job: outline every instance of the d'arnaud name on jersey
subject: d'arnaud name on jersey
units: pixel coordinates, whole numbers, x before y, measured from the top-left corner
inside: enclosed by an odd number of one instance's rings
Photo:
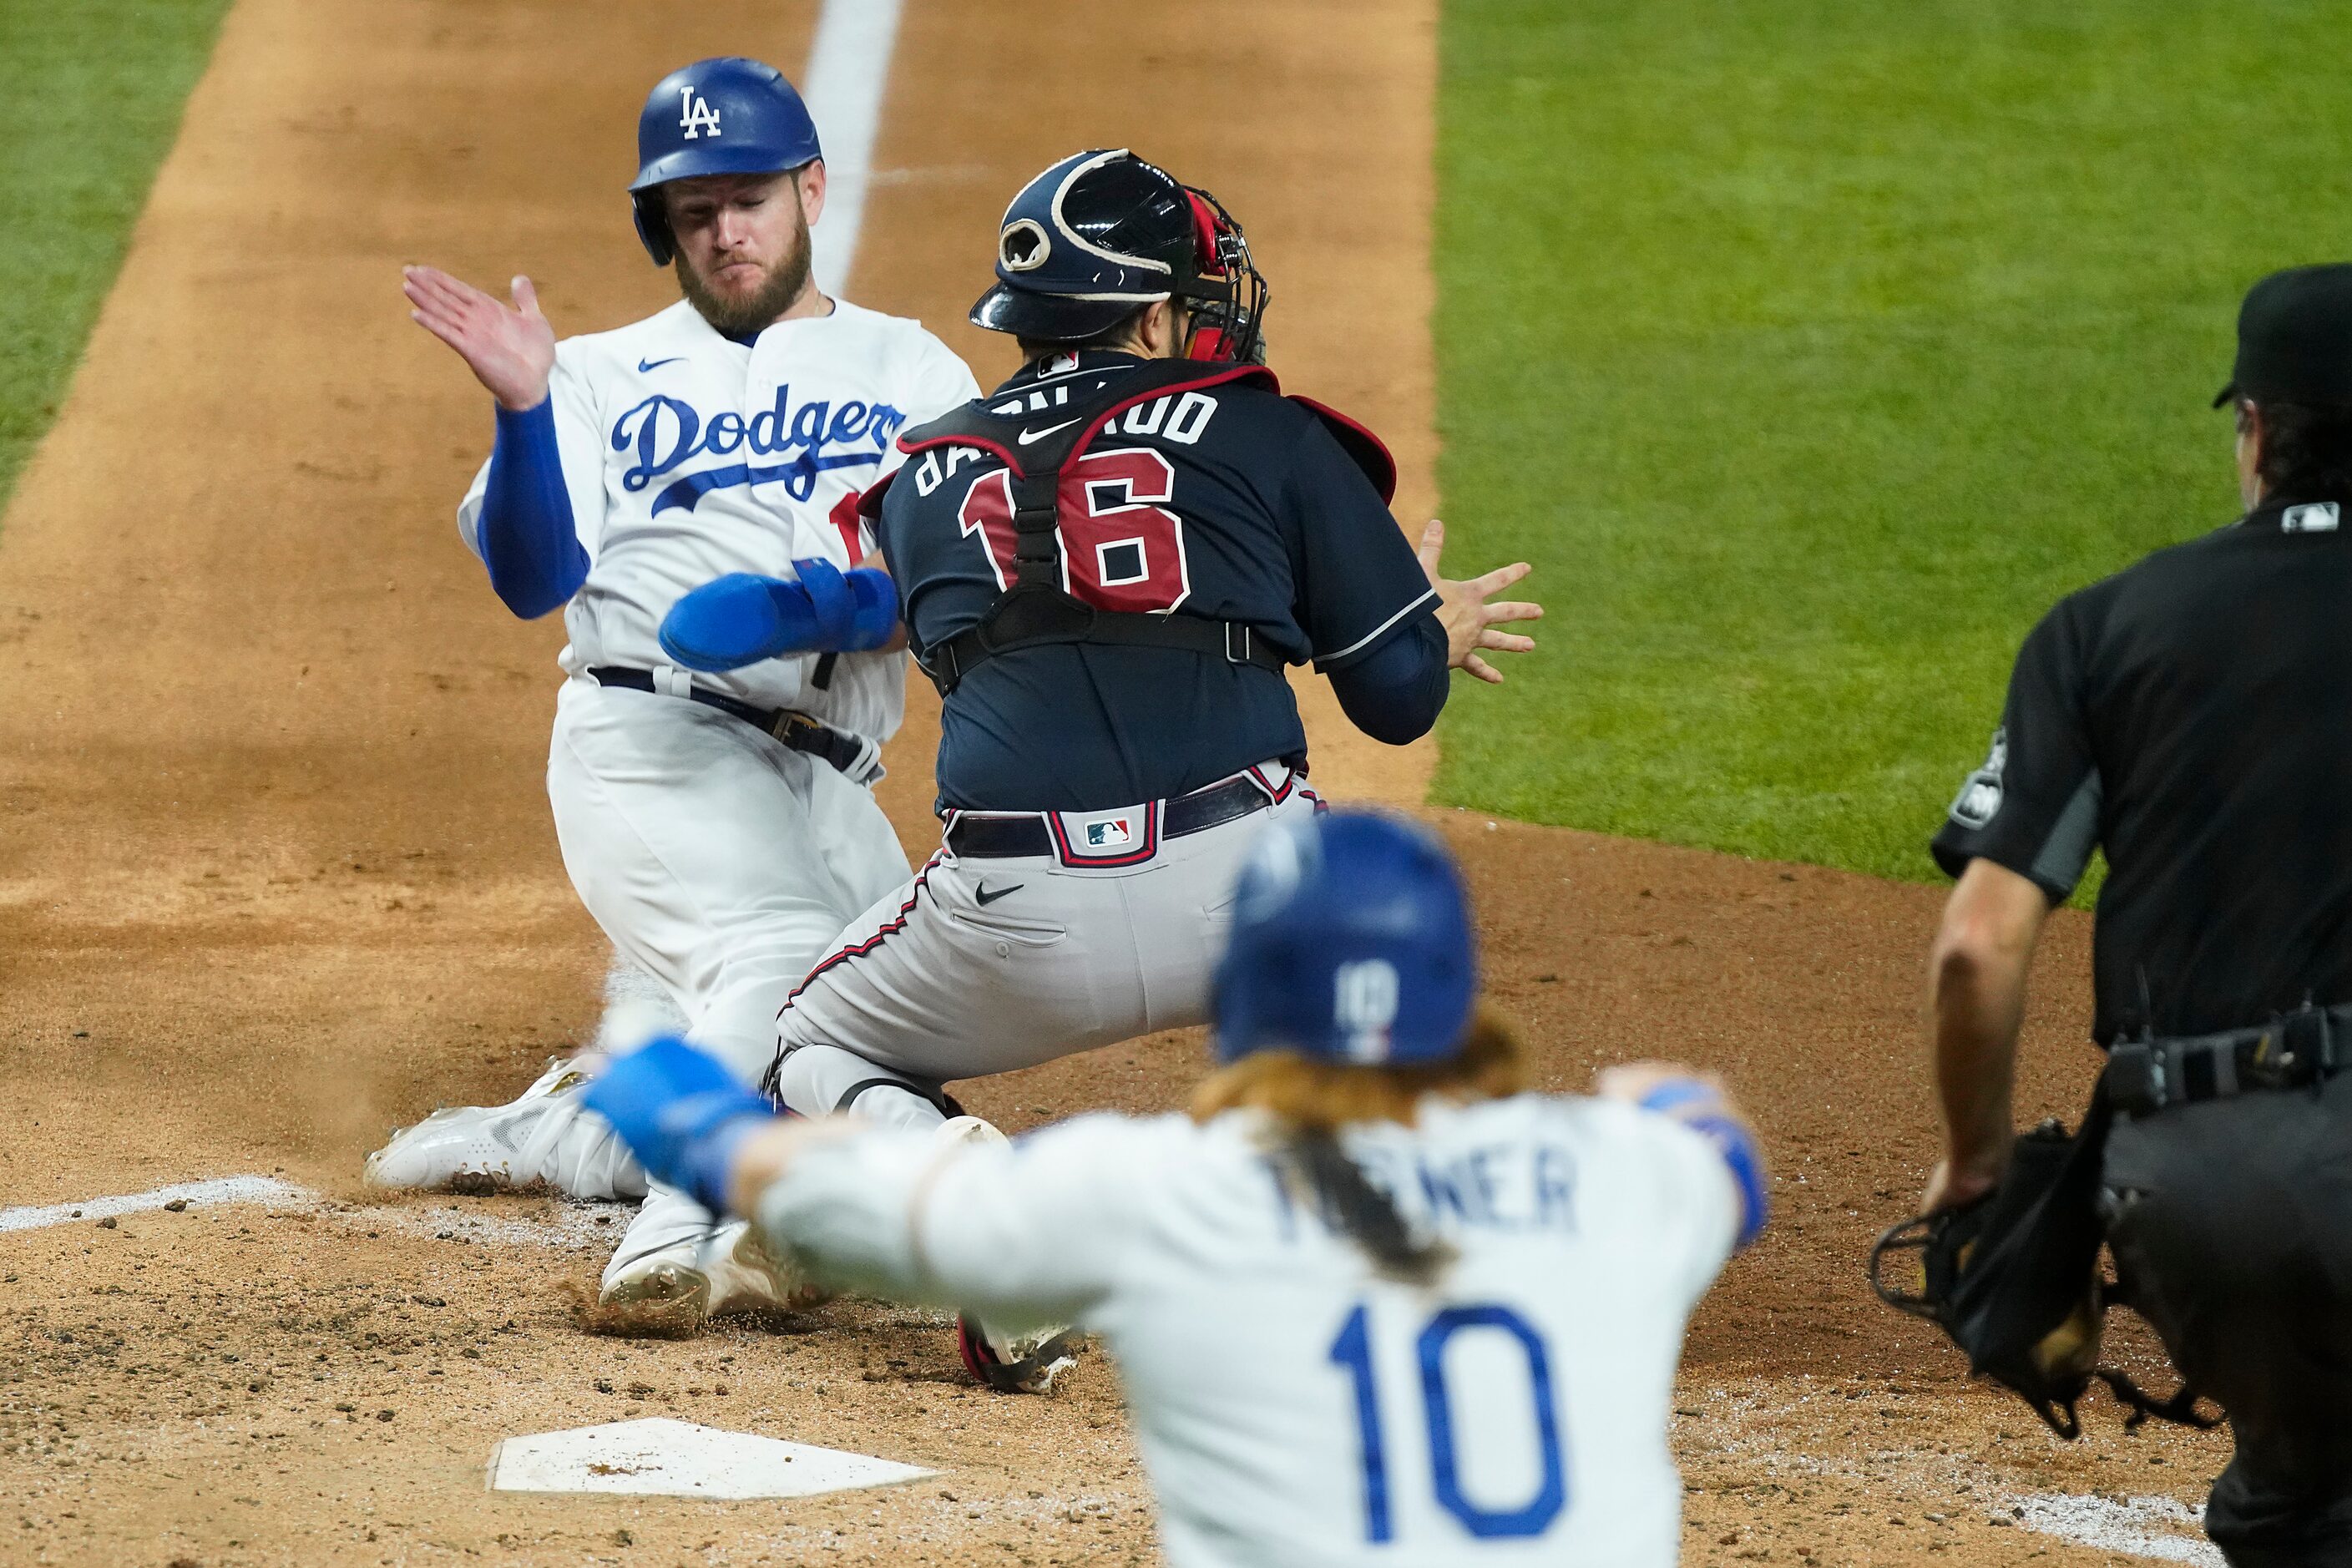
[[[697,457],[735,454],[777,459],[767,463],[742,461],[680,476],[660,489],[650,510],[655,517],[674,507],[692,510],[702,495],[725,488],[781,482],[793,500],[808,500],[821,471],[876,465],[907,416],[892,405],[850,400],[835,408],[827,400],[789,405],[789,386],[778,387],[772,407],[746,419],[733,411],[721,411],[705,421],[693,405],[663,394],[650,396],[625,412],[612,427],[611,447],[616,454],[635,450],[635,462],[623,476],[624,488],[635,494]]]

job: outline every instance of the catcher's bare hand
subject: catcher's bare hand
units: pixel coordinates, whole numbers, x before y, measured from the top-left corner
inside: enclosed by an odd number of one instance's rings
[[[1456,581],[1441,576],[1439,563],[1445,536],[1442,521],[1433,519],[1424,529],[1418,552],[1421,563],[1439,599],[1438,616],[1448,640],[1448,665],[1489,683],[1501,683],[1505,678],[1481,657],[1481,650],[1519,653],[1532,651],[1536,644],[1531,637],[1494,629],[1498,624],[1539,619],[1544,611],[1533,602],[1489,602],[1492,595],[1522,580],[1533,568],[1522,561],[1471,579]]]
[[[555,357],[555,333],[539,309],[533,286],[526,276],[511,279],[512,306],[436,268],[414,266],[404,268],[404,293],[412,305],[410,318],[456,351],[501,405],[520,413],[546,400]]]

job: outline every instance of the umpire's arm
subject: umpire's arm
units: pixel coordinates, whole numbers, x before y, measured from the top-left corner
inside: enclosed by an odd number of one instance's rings
[[[1946,1154],[1930,1176],[1921,1212],[1963,1204],[1994,1188],[2007,1166],[2013,1135],[2012,1098],[2016,1047],[2021,1025],[2028,973],[2051,902],[2042,885],[1989,858],[1969,860],[1948,902],[1928,963],[1928,992],[1936,1081],[1946,1130]]]

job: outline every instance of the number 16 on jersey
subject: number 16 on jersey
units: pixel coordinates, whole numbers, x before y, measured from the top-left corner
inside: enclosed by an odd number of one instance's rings
[[[1391,1421],[1416,1419],[1425,1432],[1433,1500],[1475,1538],[1524,1538],[1542,1535],[1568,1507],[1565,1458],[1549,1354],[1539,1331],[1509,1307],[1493,1303],[1446,1307],[1425,1320],[1413,1335],[1418,1390],[1384,1388],[1376,1373],[1373,1348],[1374,1315],[1369,1303],[1357,1304],[1327,1353],[1351,1383],[1361,1458],[1366,1538],[1376,1545],[1395,1538],[1393,1498],[1405,1479],[1391,1473]],[[1448,1349],[1458,1341],[1466,1348],[1483,1340],[1489,1353],[1523,1366],[1532,1430],[1508,1437],[1494,1432],[1491,1441],[1528,1443],[1533,1463],[1512,1467],[1537,1473],[1532,1492],[1516,1506],[1503,1506],[1486,1488],[1465,1483],[1463,1434],[1469,1420],[1485,1424],[1487,1384],[1472,1385],[1465,1400],[1448,1379]]]

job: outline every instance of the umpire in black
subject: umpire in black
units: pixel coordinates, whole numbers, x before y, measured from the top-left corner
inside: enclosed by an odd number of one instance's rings
[[[1989,759],[1964,784],[1932,848],[1958,879],[1929,960],[1934,1062],[1948,1141],[1924,1204],[1930,1211],[1966,1202],[1997,1184],[2011,1154],[2014,1056],[2028,971],[2047,910],[2071,895],[2096,847],[2109,861],[2095,923],[2095,1038],[2110,1049],[2105,1088],[2118,1113],[2105,1148],[2101,1200],[2116,1264],[2182,1375],[2230,1413],[2237,1452],[2210,1497],[2206,1530],[2237,1568],[2352,1564],[2352,264],[2300,268],[2264,279],[2242,303],[2234,377],[2215,403],[2234,408],[2243,517],[2064,598],[2023,643]]]

